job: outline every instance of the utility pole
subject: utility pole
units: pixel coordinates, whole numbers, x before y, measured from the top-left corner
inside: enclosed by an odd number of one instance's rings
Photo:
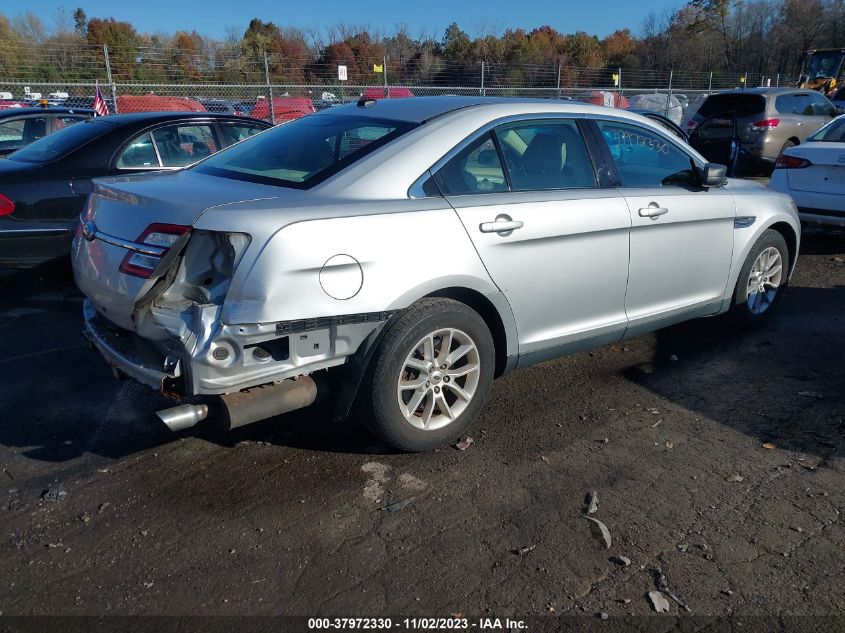
[[[481,64],[481,82],[480,93],[482,96],[486,95],[484,82],[485,78],[485,63],[482,59]]]
[[[116,87],[113,81],[107,44],[103,44],[103,50],[108,84],[110,84],[114,109],[114,113],[117,114],[118,110],[116,90]]]
[[[276,122],[275,118],[275,114],[272,85],[270,79],[268,57],[266,50],[264,52],[265,80],[268,89],[271,124],[275,126]]]
[[[387,72],[386,54],[383,58],[383,71],[384,81],[385,97],[388,98],[390,97],[389,92]]]

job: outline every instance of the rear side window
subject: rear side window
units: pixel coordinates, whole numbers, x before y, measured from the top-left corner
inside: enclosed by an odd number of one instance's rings
[[[679,148],[656,133],[631,124],[606,121],[597,121],[598,126],[609,148],[624,187],[655,187],[688,184],[694,180],[694,163],[691,157]]]
[[[170,125],[153,130],[152,134],[163,167],[180,167],[188,165],[203,159],[218,151],[217,142],[209,125]]]
[[[24,144],[23,137],[24,139],[25,119],[17,119],[0,123],[0,149],[8,150],[21,148]]]
[[[719,114],[734,113],[738,117],[750,117],[764,112],[766,103],[763,96],[755,94],[744,94],[731,93],[727,94],[718,94],[709,96],[701,105],[695,117],[699,121],[711,116]]]
[[[585,143],[575,122],[563,120],[522,122],[500,126],[495,130],[508,171],[513,191],[529,191],[596,187],[595,173]]]
[[[148,132],[132,140],[119,157],[117,163],[117,167],[123,169],[130,169],[157,168],[161,166],[154,147],[151,134]]]
[[[483,135],[465,147],[446,163],[436,174],[437,182],[441,190],[447,195],[468,195],[508,191],[508,187],[501,161],[491,134],[488,132]]]
[[[269,130],[264,134],[224,150],[195,167],[201,173],[265,184],[306,189],[322,181],[415,127],[415,123],[350,115],[327,114],[304,117]]]
[[[775,108],[778,113],[785,114],[812,115],[814,114],[812,102],[809,94],[789,94],[778,96],[775,101]]]

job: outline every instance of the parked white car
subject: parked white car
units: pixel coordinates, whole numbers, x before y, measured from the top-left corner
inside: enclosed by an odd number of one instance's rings
[[[352,406],[375,433],[397,449],[422,450],[444,445],[463,434],[481,411],[493,378],[515,369],[694,318],[731,312],[741,321],[754,323],[767,317],[794,268],[800,244],[800,226],[793,201],[758,184],[725,178],[726,167],[711,163],[678,138],[647,118],[621,110],[555,101],[450,97],[368,100],[328,109],[267,131],[176,173],[99,180],[81,220],[72,255],[76,282],[85,295],[86,334],[116,371],[171,395],[196,397],[193,401],[158,413],[173,430],[191,426],[214,411],[228,429],[308,405],[328,389],[341,419]]]
[[[776,167],[772,174],[770,186],[773,190],[789,194],[795,201],[801,221],[834,226],[845,226],[845,115],[841,115],[809,137],[805,143],[785,150],[776,161]]]

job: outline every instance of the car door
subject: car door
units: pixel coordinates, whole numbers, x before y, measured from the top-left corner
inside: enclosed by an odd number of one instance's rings
[[[633,122],[617,120],[595,120],[596,129],[614,170],[613,179],[628,205],[632,226],[630,233],[630,263],[625,308],[629,323],[628,335],[635,335],[657,326],[684,319],[694,315],[718,312],[724,294],[731,263],[735,210],[733,198],[725,188],[706,189],[695,184],[695,158],[667,136]]]
[[[460,149],[435,175],[436,182],[458,214],[491,277],[510,302],[519,332],[520,365],[528,364],[591,345],[620,340],[626,324],[624,298],[627,279],[630,218],[624,199],[614,188],[599,188],[594,163],[578,122],[571,119],[516,120],[479,135]]]
[[[705,119],[693,130],[689,137],[688,143],[710,162],[725,165],[728,169],[727,173],[731,177],[735,172],[739,154],[740,141],[738,130],[737,119],[735,113],[731,112],[712,116]]]

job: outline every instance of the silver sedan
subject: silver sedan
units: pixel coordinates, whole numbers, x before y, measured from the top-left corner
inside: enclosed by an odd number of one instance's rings
[[[427,450],[461,437],[481,411],[493,379],[515,369],[694,318],[730,312],[739,323],[751,324],[769,316],[792,272],[799,250],[800,224],[792,200],[755,184],[725,178],[725,171],[646,118],[619,110],[555,101],[446,97],[362,101],[317,113],[260,134],[180,172],[100,180],[90,198],[72,249],[75,278],[85,296],[86,334],[115,370],[176,398],[192,399],[158,414],[175,431],[212,416],[229,429],[331,398],[338,420],[354,411],[383,439],[401,450]]]

